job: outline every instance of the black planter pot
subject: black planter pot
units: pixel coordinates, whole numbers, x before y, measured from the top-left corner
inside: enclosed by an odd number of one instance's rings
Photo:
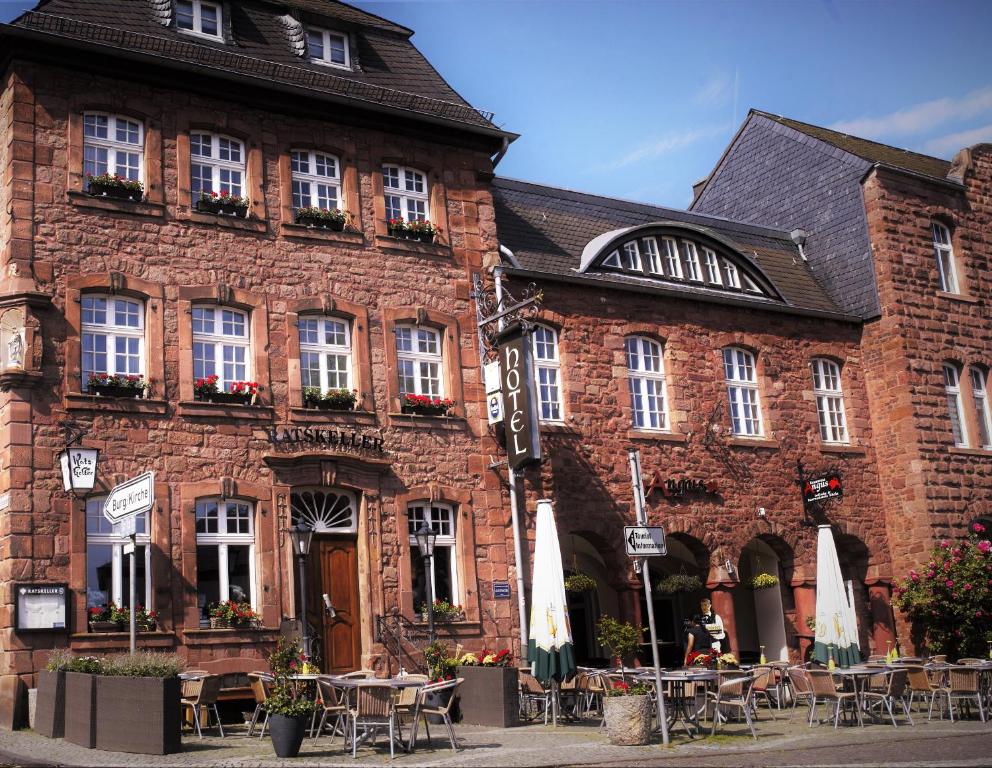
[[[426,233],[422,232],[418,234],[419,240],[424,243],[433,244],[435,240],[436,234],[434,233]]]
[[[343,231],[345,227],[345,221],[336,221],[306,216],[301,216],[297,218],[296,223],[310,227],[323,229],[327,229],[332,231],[339,232]]]
[[[405,414],[409,414],[425,416],[435,416],[437,417],[446,416],[448,412],[447,409],[419,406],[413,406],[403,405],[401,411]]]
[[[248,208],[246,205],[236,205],[227,203],[223,203],[218,200],[199,200],[197,203],[197,210],[201,212],[224,215],[236,216],[245,218]]]
[[[181,684],[178,678],[163,678],[100,676],[96,679],[96,709],[100,715],[96,722],[96,748],[101,750],[156,755],[172,754],[181,751]]]
[[[401,238],[401,239],[406,237],[406,232],[404,229],[394,228],[389,228],[388,231],[389,236],[396,238]]]
[[[514,667],[459,666],[457,675],[465,680],[459,688],[459,705],[463,723],[505,728],[519,725],[519,715],[518,670]]]
[[[219,392],[215,393],[210,393],[202,396],[201,399],[214,403],[223,404],[230,404],[249,405],[252,399],[252,395],[248,394],[224,392]]]
[[[305,407],[321,410],[332,411],[350,411],[354,410],[354,405],[341,405],[322,400],[305,400]]]
[[[140,202],[143,197],[143,193],[112,185],[106,185],[90,183],[88,190],[89,194],[96,197],[105,197]]]
[[[40,671],[38,675],[38,683],[35,728],[36,732],[49,738],[63,738],[65,730],[65,671]]]
[[[143,390],[133,388],[108,385],[94,385],[89,386],[90,393],[100,396],[118,398],[128,398],[135,399],[143,397]]]
[[[290,717],[278,714],[271,714],[268,720],[271,739],[276,756],[282,758],[288,758],[298,756],[306,730],[308,718],[304,716],[298,717]]]
[[[96,676],[92,674],[65,672],[65,703],[64,738],[71,743],[90,749],[94,748],[96,743]]]

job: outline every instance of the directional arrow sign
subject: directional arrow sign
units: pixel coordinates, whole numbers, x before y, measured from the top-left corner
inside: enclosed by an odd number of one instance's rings
[[[658,526],[624,526],[624,536],[627,554],[634,557],[661,556],[667,555],[667,546],[663,527]]]
[[[112,523],[116,523],[127,517],[136,515],[151,509],[155,501],[154,490],[154,472],[146,472],[115,487],[106,498],[103,509],[104,516]]]

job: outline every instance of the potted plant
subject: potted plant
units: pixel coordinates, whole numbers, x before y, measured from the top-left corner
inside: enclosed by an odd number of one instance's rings
[[[49,738],[63,738],[65,731],[65,672],[72,659],[71,653],[65,649],[54,649],[50,655],[46,665],[46,669],[38,673],[35,725],[36,732]]]
[[[645,745],[649,743],[651,728],[651,708],[649,692],[646,686],[638,684],[629,685],[625,680],[615,681],[607,692],[604,701],[604,718],[609,742],[614,745],[625,746]]]
[[[453,400],[414,394],[405,394],[401,407],[402,413],[429,416],[446,416],[455,404]]]
[[[228,190],[223,190],[219,193],[215,192],[201,192],[197,202],[197,209],[202,212],[247,218],[250,202],[247,198],[240,195],[232,195]]]
[[[698,576],[681,573],[677,573],[668,576],[660,580],[657,585],[657,590],[662,594],[668,595],[682,593],[690,593],[702,589],[702,581]]]
[[[264,705],[268,716],[270,736],[277,757],[284,758],[298,756],[307,727],[317,706],[313,696],[307,691],[306,686],[289,678],[308,662],[296,639],[280,637],[276,648],[269,656],[270,668],[275,678]]]
[[[453,603],[446,599],[437,599],[433,601],[433,614],[435,622],[440,623],[448,623],[460,620],[464,617],[464,612],[462,606]],[[421,607],[421,617],[424,622],[428,621],[428,606],[424,603]]]
[[[95,678],[101,671],[103,666],[100,660],[94,657],[73,657],[64,665],[65,675],[65,721],[64,738],[71,743],[88,748],[94,748],[96,741],[96,689]]]
[[[143,195],[143,186],[142,182],[124,178],[118,175],[106,173],[98,175],[87,173],[87,190],[90,195],[141,202]]]
[[[640,645],[641,631],[629,622],[621,622],[609,616],[602,616],[597,625],[597,642],[608,650],[616,665],[620,668],[624,681],[623,664],[624,659],[632,656]]]
[[[750,580],[749,585],[752,590],[759,590],[771,588],[779,584],[779,578],[771,574],[762,572],[757,574]]]
[[[688,667],[699,667],[709,669],[714,669],[717,665],[717,660],[720,654],[713,649],[705,651],[690,651],[686,658]]]
[[[120,630],[118,622],[112,616],[117,607],[112,603],[106,606],[93,606],[88,609],[88,624],[90,632],[97,633],[116,632]]]
[[[91,373],[87,382],[88,391],[99,396],[121,398],[139,398],[143,397],[148,384],[141,375]]]
[[[257,382],[234,381],[229,383],[229,391],[220,391],[218,384],[219,378],[216,374],[211,376],[198,378],[194,381],[194,397],[199,400],[222,404],[234,404],[247,405],[253,402],[262,388]]]
[[[330,389],[322,393],[318,387],[303,387],[303,402],[306,407],[324,410],[347,411],[353,410],[358,398],[357,390],[337,389]]]
[[[297,209],[295,217],[296,223],[305,225],[312,228],[321,228],[339,232],[344,230],[347,219],[347,214],[339,209],[329,209],[311,206]]]
[[[135,620],[137,629],[145,632],[154,631],[156,628],[158,615],[156,611],[152,610],[147,610],[139,604],[137,608]]]
[[[493,726],[502,728],[516,726],[519,722],[518,670],[513,664],[513,656],[508,648],[494,652],[484,650],[480,653],[465,653],[458,661],[457,676],[465,680],[459,689],[459,706],[464,723]]]
[[[413,220],[407,226],[406,236],[412,239],[416,239],[422,242],[431,243],[435,241],[438,230],[429,220]]]
[[[401,238],[405,238],[407,233],[407,226],[405,220],[402,218],[390,218],[387,223],[387,228],[388,234],[392,237]]]
[[[565,578],[564,583],[566,591],[574,593],[592,592],[597,590],[597,583],[593,578],[582,572],[575,572]]]
[[[255,626],[258,622],[259,617],[248,602],[239,602],[226,600],[209,607],[210,625],[211,629],[250,627]]]

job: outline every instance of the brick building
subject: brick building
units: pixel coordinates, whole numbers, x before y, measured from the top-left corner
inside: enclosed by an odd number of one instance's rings
[[[838,306],[863,318],[862,355],[877,456],[883,518],[891,547],[893,575],[900,578],[922,563],[937,540],[961,536],[969,524],[992,515],[992,423],[987,396],[992,350],[989,333],[990,185],[992,181],[992,145],[982,144],[961,151],[952,163],[753,110],[710,175],[697,186],[693,211],[792,230],[806,230],[805,254],[815,275]]]

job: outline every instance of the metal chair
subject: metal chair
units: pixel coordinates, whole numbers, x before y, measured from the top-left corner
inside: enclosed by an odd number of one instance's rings
[[[923,700],[930,700],[931,704],[938,687],[931,680],[922,666],[914,665],[909,665],[905,667],[907,674],[907,682],[909,694],[908,704],[910,709],[918,693]]]
[[[210,710],[213,709],[220,735],[223,739],[224,732],[217,707],[217,698],[220,692],[221,679],[218,675],[199,678],[183,681],[181,706],[192,708],[195,726],[198,737],[202,739],[200,716],[201,707],[206,710],[207,720],[206,725],[209,729]]]
[[[747,675],[740,677],[732,678],[720,683],[717,689],[711,731],[711,735],[715,734],[718,724],[726,718],[721,714],[723,708],[737,708],[742,713],[754,739],[757,739],[750,711],[755,679],[754,675]]]
[[[859,725],[864,726],[857,692],[837,691],[832,674],[828,671],[816,670],[809,670],[807,673],[813,695],[813,700],[810,710],[809,726],[811,726],[817,702],[833,702],[835,707],[834,718],[834,728],[838,726],[841,707],[844,703],[849,701],[853,702]]]
[[[761,695],[765,697],[768,707],[773,719],[777,719],[774,713],[772,700],[769,694],[769,688],[775,687],[775,683],[773,682],[774,672],[773,668],[766,666],[760,666],[753,669],[754,680],[751,688],[752,694],[752,702],[755,714],[757,715],[758,696]]]
[[[253,672],[248,674],[251,681],[250,685],[256,704],[249,727],[247,736],[251,736],[260,716],[264,713],[264,718],[261,726],[259,739],[263,738],[268,721],[269,714],[263,707],[268,696],[273,677],[267,673],[259,672]]]
[[[947,684],[941,686],[935,690],[932,697],[928,719],[932,716],[933,705],[938,696],[942,701],[946,697],[950,719],[953,724],[954,718],[953,700],[957,699],[961,701],[969,701],[973,700],[978,704],[980,718],[983,723],[986,719],[979,683],[979,671],[973,668],[965,667],[952,667],[949,671],[949,679]]]
[[[371,729],[373,733],[379,728],[386,727],[389,733],[390,759],[394,757],[396,722],[395,711],[393,707],[393,690],[387,685],[370,683],[355,688],[354,706],[347,709],[347,715],[351,722],[352,756],[357,758],[358,727],[362,726],[366,730]]]
[[[903,711],[910,725],[914,724],[910,715],[909,704],[904,697],[908,682],[908,669],[897,669],[887,675],[885,690],[879,691],[870,688],[862,694],[866,707],[870,711],[872,706],[884,706],[887,710],[893,726],[898,727],[893,712],[893,704],[897,701],[902,704]]]
[[[419,689],[417,703],[414,712],[408,746],[408,751],[412,752],[415,746],[417,736],[419,719],[423,720],[428,741],[428,746],[432,746],[427,716],[432,715],[441,717],[448,730],[452,750],[457,752],[456,739],[450,714],[451,708],[456,698],[457,687],[463,682],[463,677],[455,680],[443,681],[426,685]],[[432,694],[442,692],[451,689],[451,694],[446,704],[440,705],[427,705],[427,697]]]
[[[343,739],[347,739],[347,732],[344,721],[347,716],[348,709],[347,704],[347,690],[335,687],[330,679],[322,676],[317,678],[316,683],[319,709],[314,712],[311,724],[311,734],[315,745],[322,732],[329,716],[334,716],[335,720],[331,735],[333,739],[340,725]],[[312,727],[318,711],[322,713],[316,728]]]
[[[537,679],[528,672],[520,671],[519,676],[520,704],[520,715],[522,720],[531,721],[543,713],[544,719],[544,724],[547,725],[551,701],[551,694],[549,690],[545,689]]]
[[[803,667],[793,667],[786,670],[791,691],[792,705],[790,710],[789,721],[793,717],[797,703],[801,698],[805,701],[811,709],[813,705],[814,696],[810,682],[807,674],[807,670]]]

